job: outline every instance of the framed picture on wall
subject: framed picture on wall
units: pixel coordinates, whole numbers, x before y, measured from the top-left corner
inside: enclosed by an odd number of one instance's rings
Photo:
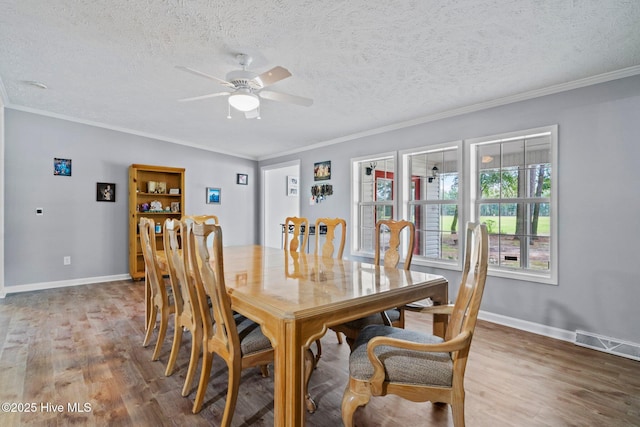
[[[61,176],[72,176],[72,160],[70,159],[54,158],[54,175]]]
[[[322,162],[314,163],[314,181],[330,180],[331,176],[331,161],[324,161]]]
[[[116,198],[116,183],[97,183],[97,191],[96,200],[103,202],[115,202]]]
[[[209,204],[220,204],[221,202],[221,189],[219,188],[207,187],[206,190],[206,203]]]
[[[248,185],[248,175],[246,174],[237,174],[237,184],[242,185]]]
[[[298,195],[299,184],[298,183],[298,177],[296,176],[287,176],[287,196],[292,197],[297,197]]]

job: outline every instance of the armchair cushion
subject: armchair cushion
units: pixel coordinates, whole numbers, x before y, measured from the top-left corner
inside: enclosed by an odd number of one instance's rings
[[[376,348],[375,353],[385,367],[385,380],[390,382],[451,387],[453,364],[450,353],[444,352],[428,352],[408,350],[384,345]],[[414,331],[381,325],[371,325],[364,328],[356,340],[349,362],[351,377],[360,380],[368,380],[373,376],[374,369],[367,355],[367,345],[370,339],[379,336],[393,338],[425,344],[436,344],[444,341],[439,337]]]

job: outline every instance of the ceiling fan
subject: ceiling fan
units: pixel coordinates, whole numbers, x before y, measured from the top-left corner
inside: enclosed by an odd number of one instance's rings
[[[246,70],[252,61],[252,57],[246,54],[238,54],[236,58],[243,69],[229,72],[224,80],[185,66],[177,66],[176,68],[213,80],[228,88],[228,91],[214,93],[181,99],[178,101],[183,102],[199,100],[222,96],[228,96],[229,113],[227,118],[231,118],[231,107],[245,113],[245,118],[260,118],[260,98],[269,100],[289,103],[304,106],[310,106],[314,103],[312,99],[263,89],[292,75],[285,67],[277,66],[261,74]]]

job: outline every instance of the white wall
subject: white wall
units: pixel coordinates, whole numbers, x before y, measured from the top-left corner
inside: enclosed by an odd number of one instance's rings
[[[554,286],[489,276],[481,310],[567,331],[582,330],[639,343],[640,336],[638,303],[640,299],[640,278],[638,244],[640,237],[640,166],[640,75],[609,82],[418,125],[398,130],[260,162],[261,167],[295,158],[300,159],[303,194],[313,181],[313,162],[331,160],[334,195],[315,207],[301,204],[301,215],[313,221],[320,216],[350,218],[350,159],[383,152],[497,134],[555,124],[559,126],[558,226],[559,232],[559,286]],[[456,297],[459,272],[423,268],[443,275],[449,279],[451,296]]]
[[[284,165],[272,165],[271,167],[263,169],[263,192],[264,220],[263,224],[264,246],[279,248],[282,246],[282,232],[281,225],[287,217],[298,216],[300,211],[300,196],[296,197],[289,197],[287,194],[287,176],[299,176],[299,166],[298,162],[292,162],[296,164],[288,163]]]

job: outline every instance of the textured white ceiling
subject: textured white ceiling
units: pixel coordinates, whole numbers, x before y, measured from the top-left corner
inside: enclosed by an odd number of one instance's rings
[[[256,159],[325,142],[347,139],[352,135],[503,98],[626,69],[633,74],[640,73],[640,0],[494,0],[351,1],[134,0],[0,0],[0,75],[9,107],[66,117]],[[227,120],[227,102],[221,97],[181,104],[175,100],[225,90],[220,84],[174,68],[178,65],[191,67],[221,78],[238,67],[235,55],[242,52],[253,56],[252,71],[261,72],[280,64],[294,75],[273,85],[269,89],[315,99],[309,108],[263,100],[260,120],[248,120],[238,113]],[[49,86],[46,91],[24,82],[37,80]]]

